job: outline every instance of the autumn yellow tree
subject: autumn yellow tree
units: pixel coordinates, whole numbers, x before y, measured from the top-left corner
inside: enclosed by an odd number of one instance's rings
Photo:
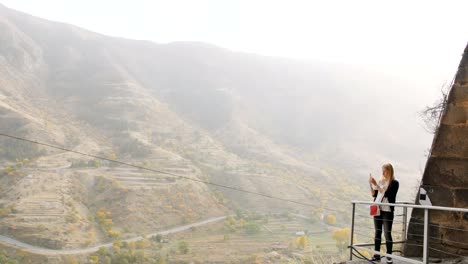
[[[139,249],[144,249],[150,247],[151,245],[150,241],[146,239],[142,239],[142,240],[136,242],[136,247]]]
[[[96,240],[96,236],[94,231],[90,231],[89,233],[88,231],[88,237],[91,242],[95,242]]]
[[[336,223],[336,216],[332,214],[328,214],[326,217],[326,223],[330,225],[335,225]]]
[[[242,228],[245,227],[245,226],[247,222],[242,218],[238,221],[238,226]]]
[[[121,251],[121,248],[123,244],[121,241],[114,241],[113,245],[112,246],[112,250],[118,253]]]
[[[71,256],[70,256],[66,258],[66,263],[69,264],[78,264],[78,262],[76,258],[77,257]]]
[[[117,239],[119,238],[121,234],[120,231],[112,229],[110,229],[107,231],[107,235],[113,239]]]
[[[118,159],[118,157],[116,153],[114,152],[109,155],[109,159],[114,161]],[[117,163],[113,162],[109,162],[109,167],[116,167],[117,165]]]
[[[297,238],[296,239],[296,243],[299,248],[305,249],[307,247],[308,243],[308,237],[304,235],[302,236],[301,236]]]
[[[91,255],[89,258],[89,263],[96,264],[100,263],[99,262],[99,256],[95,255]]]
[[[114,152],[110,154],[109,159],[113,160],[117,160],[118,157],[116,153]]]
[[[339,250],[345,250],[350,240],[350,229],[348,228],[340,228],[342,229],[337,229],[333,231],[332,236],[332,238],[336,241],[336,245]]]

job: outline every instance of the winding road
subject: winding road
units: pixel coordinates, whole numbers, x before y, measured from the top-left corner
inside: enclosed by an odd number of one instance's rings
[[[0,243],[6,244],[20,248],[29,252],[44,255],[66,255],[83,254],[87,254],[92,253],[98,251],[102,247],[108,248],[112,247],[113,243],[107,243],[99,245],[93,247],[78,249],[50,249],[32,245],[25,243],[9,237],[0,235]],[[169,229],[156,232],[149,234],[145,237],[152,237],[158,234],[162,235],[166,235],[180,232],[185,231],[193,227],[197,227],[216,222],[223,220],[227,218],[227,216],[223,216],[219,217],[215,217],[211,218],[201,221],[186,225],[176,227]],[[143,236],[138,236],[133,238],[122,240],[127,242],[143,240]]]

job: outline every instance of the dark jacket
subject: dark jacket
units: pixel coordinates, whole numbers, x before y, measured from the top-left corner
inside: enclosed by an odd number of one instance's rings
[[[399,183],[397,180],[393,180],[388,187],[383,197],[384,199],[385,197],[388,199],[389,203],[395,203],[396,201],[396,197],[399,187]],[[374,190],[374,195],[373,193],[374,200],[374,202],[376,198],[378,193],[378,190]],[[392,213],[394,210],[394,206],[390,206]]]

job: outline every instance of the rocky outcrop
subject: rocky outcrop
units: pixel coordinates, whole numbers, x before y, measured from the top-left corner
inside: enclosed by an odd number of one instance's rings
[[[447,104],[434,139],[430,155],[423,175],[422,184],[427,191],[433,205],[463,208],[468,208],[468,47],[467,45],[456,76],[447,99]],[[429,233],[429,256],[441,256],[468,255],[468,214],[437,211],[431,211],[429,217],[430,224]],[[421,245],[423,237],[423,219],[424,211],[414,209],[408,231],[408,242],[405,248],[405,256],[422,256],[422,247],[413,244]]]

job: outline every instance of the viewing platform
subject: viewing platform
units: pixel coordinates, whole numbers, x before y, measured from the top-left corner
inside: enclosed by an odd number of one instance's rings
[[[445,212],[453,216],[457,216],[461,217],[468,214],[468,208],[461,208],[426,205],[418,205],[405,202],[387,203],[383,203],[363,201],[352,201],[352,220],[350,233],[349,256],[349,261],[339,262],[339,264],[356,263],[386,263],[386,256],[391,257],[396,264],[403,263],[426,264],[431,263],[456,264],[468,264],[468,256],[461,250],[455,252],[451,252],[439,247],[437,243],[444,242],[443,238],[436,237],[433,230],[440,226],[430,220],[429,214],[434,215]],[[377,253],[374,249],[373,237],[369,235],[373,232],[373,228],[366,227],[372,217],[364,213],[361,209],[365,209],[371,204],[389,206],[394,206],[396,219],[390,220],[400,228],[393,229],[394,235],[393,245],[410,245],[419,247],[422,253],[417,257],[402,254],[406,248],[394,249],[392,254],[386,254],[384,249]],[[420,234],[408,233],[408,227],[411,223],[409,217],[408,210],[422,210],[424,216],[423,221],[419,222],[413,223],[419,225]],[[463,246],[468,245],[465,234],[468,234],[468,229],[461,226],[443,226],[443,228],[455,232],[462,234],[459,241],[451,240],[450,242]],[[375,254],[381,255],[382,260],[374,262],[365,259]],[[421,242],[417,244],[407,239],[409,235],[418,236]],[[402,209],[401,213],[397,212],[397,209]],[[358,242],[363,238],[366,242]],[[368,228],[365,230],[360,230],[364,227]]]

